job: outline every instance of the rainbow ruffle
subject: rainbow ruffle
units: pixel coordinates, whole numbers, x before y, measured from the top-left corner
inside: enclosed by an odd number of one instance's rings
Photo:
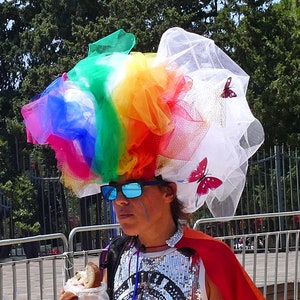
[[[230,215],[234,212],[244,185],[248,159],[257,149],[263,141],[263,131],[260,124],[252,115],[245,98],[248,76],[209,39],[187,32],[179,28],[171,28],[162,37],[157,54],[147,54],[130,52],[135,45],[135,36],[120,30],[90,45],[88,56],[77,63],[72,70],[64,74],[47,87],[44,92],[22,108],[22,113],[26,127],[28,141],[38,144],[48,144],[56,152],[57,166],[61,170],[63,183],[80,197],[99,192],[99,185],[116,179],[123,174],[136,179],[148,179],[160,174],[163,178],[177,182],[179,198],[185,202],[186,210],[190,212],[196,210],[206,201],[215,215]],[[208,165],[202,179],[211,173],[223,183],[217,187],[211,186],[206,194],[198,195],[200,181],[190,181],[191,174],[205,157]],[[228,89],[234,89],[235,98],[222,98],[229,77]]]

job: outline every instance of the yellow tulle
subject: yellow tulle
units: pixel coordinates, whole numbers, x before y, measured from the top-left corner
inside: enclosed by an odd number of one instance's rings
[[[126,64],[125,79],[120,82],[113,91],[113,100],[116,106],[116,108],[126,126],[130,119],[144,123],[147,128],[154,133],[161,135],[170,130],[170,123],[171,113],[167,104],[162,97],[168,83],[168,73],[167,73],[164,65],[154,66],[153,63],[153,57],[150,55],[145,55],[141,53],[135,53],[129,56]],[[129,133],[128,135],[133,139],[136,139]]]

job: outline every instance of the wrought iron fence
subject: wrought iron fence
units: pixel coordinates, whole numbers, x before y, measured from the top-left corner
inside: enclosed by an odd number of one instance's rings
[[[279,213],[300,210],[300,157],[297,149],[276,146],[272,148],[260,150],[249,162],[248,174],[244,191],[237,209],[236,215],[240,216],[247,215],[253,215],[257,217],[225,222],[224,221],[204,227],[204,231],[214,235],[220,235],[243,234],[296,229],[300,228],[300,215],[286,216],[278,218],[264,218],[265,214]],[[100,194],[78,199],[64,188],[57,176],[40,177],[34,169],[34,164],[30,164],[31,168],[32,180],[36,186],[40,211],[41,234],[50,234],[60,232],[68,235],[75,226],[90,226],[100,224],[111,224],[116,222],[115,217],[110,203],[103,202]],[[0,211],[1,215],[0,228],[0,235],[4,238],[15,238],[12,227],[11,204],[4,194],[0,194]],[[193,220],[212,217],[205,205],[193,215]],[[78,239],[82,245],[82,249],[89,249],[93,236],[81,235]],[[100,241],[107,238],[99,235],[96,240]]]

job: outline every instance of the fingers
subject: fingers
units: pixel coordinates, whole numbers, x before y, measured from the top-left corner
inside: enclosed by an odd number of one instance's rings
[[[63,289],[60,293],[60,297],[59,300],[78,300],[78,295],[77,297],[74,293],[67,291],[63,291]]]

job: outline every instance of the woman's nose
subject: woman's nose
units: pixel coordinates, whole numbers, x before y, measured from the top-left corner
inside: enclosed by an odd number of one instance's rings
[[[121,191],[118,191],[118,193],[116,199],[114,200],[114,204],[119,205],[127,205],[129,201],[123,194]]]

